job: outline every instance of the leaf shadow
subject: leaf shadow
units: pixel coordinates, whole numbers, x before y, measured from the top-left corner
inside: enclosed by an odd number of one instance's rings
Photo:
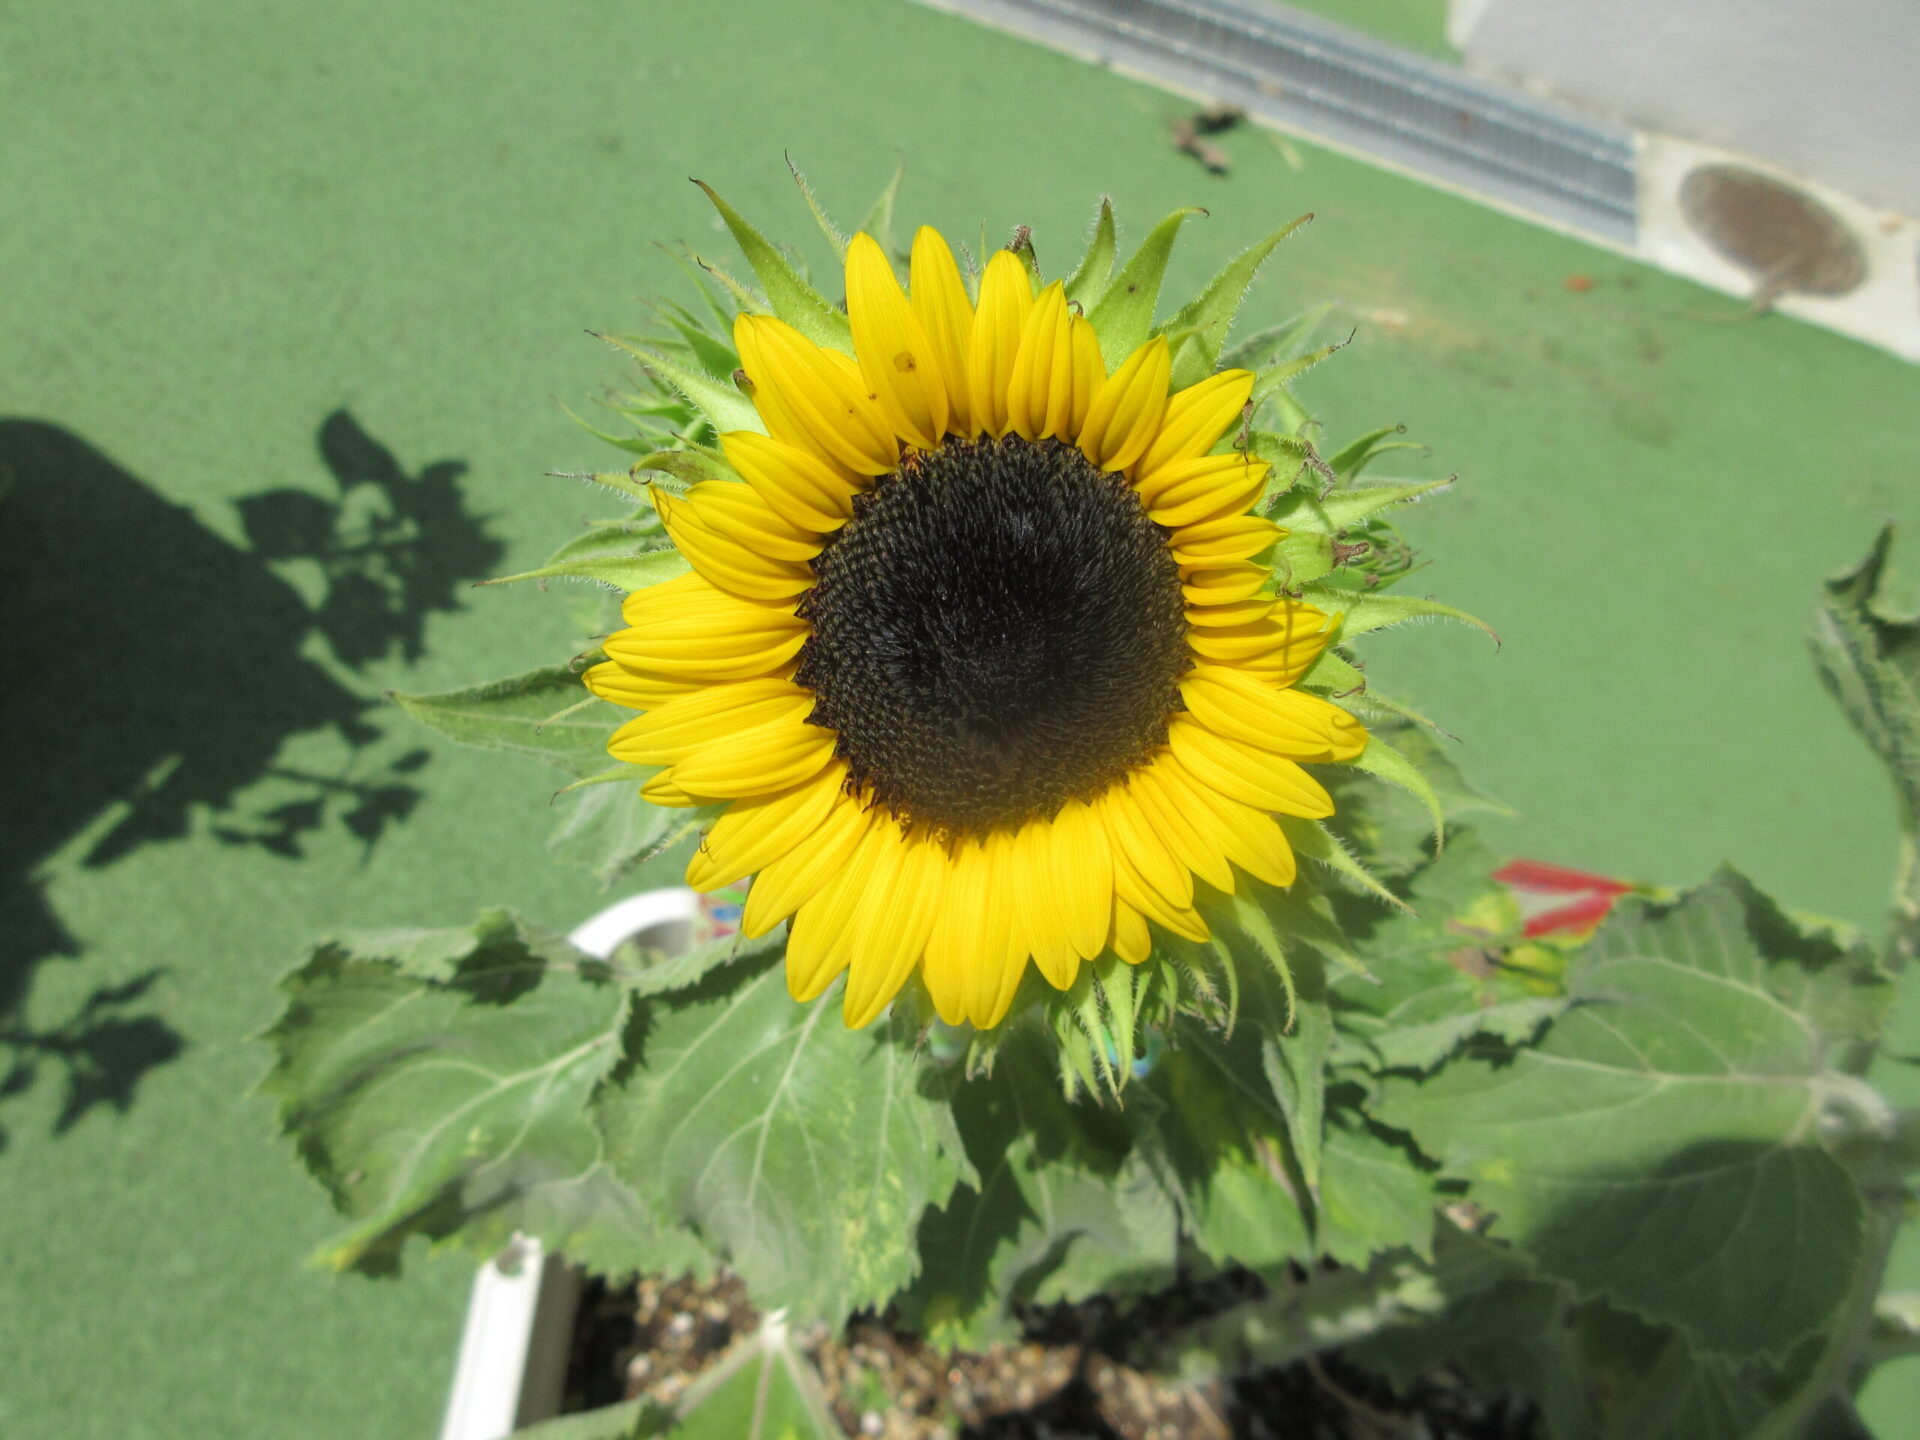
[[[322,420],[315,441],[338,498],[275,488],[236,501],[247,544],[236,544],[74,432],[44,420],[0,417],[0,755],[0,816],[0,1106],[19,1100],[48,1076],[64,1077],[68,1093],[51,1127],[61,1135],[98,1107],[129,1108],[144,1077],[184,1053],[187,1039],[164,1017],[158,966],[75,999],[36,995],[42,965],[85,951],[50,898],[51,861],[103,870],[145,846],[186,837],[201,819],[218,842],[299,861],[310,838],[337,825],[369,851],[392,825],[406,822],[423,795],[411,778],[429,758],[422,748],[389,759],[375,753],[377,698],[341,677],[381,657],[418,658],[430,614],[459,608],[457,587],[495,565],[502,548],[462,501],[460,462],[440,461],[411,475],[343,409]],[[343,743],[345,759],[332,769],[294,769],[277,758],[293,736],[329,730]],[[304,561],[319,565],[317,601],[284,574]],[[324,640],[338,668],[310,656],[312,637]]]

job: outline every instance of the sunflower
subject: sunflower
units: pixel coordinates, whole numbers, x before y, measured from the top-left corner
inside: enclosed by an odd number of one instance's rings
[[[859,1028],[879,1016],[917,973],[941,1019],[988,1029],[1004,1019],[1029,962],[1059,990],[1107,952],[1136,965],[1152,952],[1152,927],[1205,942],[1204,899],[1235,888],[1238,871],[1281,888],[1294,883],[1297,861],[1277,816],[1326,818],[1334,806],[1305,763],[1353,760],[1368,737],[1345,710],[1295,687],[1329,641],[1329,616],[1279,590],[1266,555],[1285,532],[1257,511],[1269,466],[1234,443],[1255,377],[1231,368],[1175,390],[1169,339],[1156,335],[1109,367],[1094,324],[1012,250],[996,252],[981,274],[975,303],[946,240],[923,227],[912,243],[907,289],[872,236],[856,235],[844,254],[850,353],[820,345],[772,314],[736,316],[737,380],[764,428],[720,434],[721,451],[741,480],[705,479],[678,496],[652,489],[661,522],[691,571],[632,593],[587,687],[639,713],[609,743],[617,760],[660,768],[642,791],[656,805],[722,807],[690,862],[687,882],[705,892],[752,877],[742,928],[756,936],[790,920],[785,972],[795,999],[812,1000],[845,972],[844,1021]]]

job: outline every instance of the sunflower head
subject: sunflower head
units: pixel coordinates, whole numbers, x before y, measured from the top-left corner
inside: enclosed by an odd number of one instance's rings
[[[844,977],[844,1021],[863,1027],[908,991],[946,1023],[998,1027],[1027,977],[1105,1012],[1151,956],[1190,976],[1196,951],[1298,880],[1297,851],[1340,865],[1346,854],[1319,825],[1335,807],[1315,768],[1363,759],[1369,735],[1327,692],[1355,690],[1358,672],[1328,646],[1381,577],[1357,567],[1381,548],[1363,537],[1391,487],[1350,486],[1381,437],[1333,464],[1315,454],[1286,382],[1332,349],[1298,356],[1304,323],[1266,332],[1223,356],[1224,336],[1248,282],[1295,221],[1237,258],[1201,296],[1158,327],[1152,317],[1180,211],[1115,276],[1113,219],[1104,201],[1089,254],[1067,280],[1042,278],[1024,233],[978,268],[924,226],[901,256],[885,234],[832,237],[844,260],[844,309],[828,300],[772,245],[715,196],[764,293],[717,272],[734,303],[709,295],[724,336],[675,311],[677,341],[628,343],[670,402],[631,407],[651,423],[680,423],[675,444],[636,466],[685,572],[632,591],[587,687],[637,712],[610,740],[616,759],[652,769],[642,793],[655,804],[696,808],[706,824],[686,876],[701,891],[750,880],[742,924],[750,936],[787,923],[786,974],[795,999],[810,1000]]]

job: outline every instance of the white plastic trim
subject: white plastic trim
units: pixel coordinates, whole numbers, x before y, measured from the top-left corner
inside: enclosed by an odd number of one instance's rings
[[[518,1235],[475,1276],[440,1440],[502,1440],[518,1428],[559,1413],[581,1277],[558,1256],[547,1254],[535,1238]],[[674,943],[683,944],[701,913],[698,895],[689,888],[665,888],[629,896],[594,915],[573,930],[568,939],[580,951],[604,960],[631,937],[668,925],[679,928]]]

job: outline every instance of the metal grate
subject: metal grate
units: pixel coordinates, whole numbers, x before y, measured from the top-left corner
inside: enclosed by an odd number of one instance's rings
[[[1237,105],[1252,116],[1599,238],[1631,247],[1636,240],[1633,132],[1561,109],[1259,0],[921,0],[939,9],[962,14],[1212,100]]]

